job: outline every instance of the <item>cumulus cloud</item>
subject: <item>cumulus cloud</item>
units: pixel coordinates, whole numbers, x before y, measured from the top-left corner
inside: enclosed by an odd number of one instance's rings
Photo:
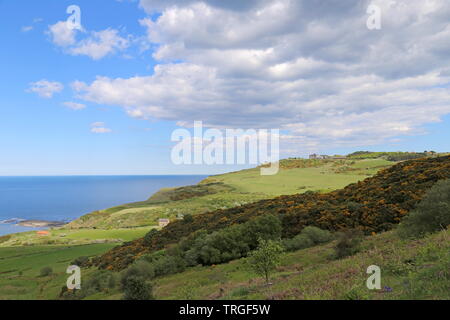
[[[114,29],[107,29],[100,31],[93,31],[89,32],[83,29],[79,30],[68,27],[67,22],[61,21],[53,25],[49,26],[48,34],[50,34],[52,42],[56,45],[63,48],[64,52],[73,55],[86,55],[94,60],[98,60],[116,52],[125,50],[129,46],[130,40],[119,35],[119,31]],[[82,40],[77,40],[77,34],[81,34],[85,36]]]
[[[66,21],[60,21],[55,24],[49,26],[48,33],[51,37],[52,42],[58,46],[65,47],[76,44],[76,37],[77,29],[69,28]]]
[[[106,127],[104,122],[95,122],[91,124],[91,132],[97,134],[103,134],[112,132],[112,130]]]
[[[52,98],[55,93],[57,93],[61,92],[64,88],[64,87],[61,83],[57,82],[52,82],[44,79],[39,81],[31,83],[28,92],[32,92],[38,94],[40,97],[45,98]]]
[[[140,21],[147,30],[147,42],[158,47],[153,54],[158,63],[152,75],[117,79],[99,76],[91,83],[74,82],[73,86],[81,99],[101,104],[122,106],[133,117],[148,119],[161,119],[188,122],[201,119],[208,127],[279,128],[288,132],[284,137],[287,142],[302,143],[307,147],[364,145],[380,143],[399,136],[423,133],[424,124],[437,121],[450,112],[450,61],[448,57],[450,53],[450,8],[445,0],[347,0],[293,0],[209,1],[141,0],[140,5],[148,13],[161,12],[156,19],[148,17]],[[369,30],[366,26],[368,4],[378,5],[381,9],[382,30]]]
[[[90,57],[95,60],[101,59],[109,54],[126,49],[129,45],[129,41],[126,39],[118,35],[118,31],[113,29],[107,29],[102,31],[96,32],[92,32],[91,36],[87,38],[82,40],[75,46],[69,49],[69,52],[74,55],[85,55]]]

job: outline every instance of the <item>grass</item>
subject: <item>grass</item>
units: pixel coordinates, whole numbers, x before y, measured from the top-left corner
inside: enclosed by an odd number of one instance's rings
[[[91,256],[100,254],[105,252],[112,248],[115,244],[91,244],[93,245],[71,246],[38,246],[26,247],[0,248],[0,300],[11,299],[21,300],[38,299],[56,299],[61,289],[66,283],[68,275],[65,273],[67,268],[74,259],[83,256]],[[45,267],[51,267],[53,270],[53,274],[45,277],[40,277],[40,270]]]
[[[394,231],[365,238],[362,251],[346,259],[338,260],[333,259],[333,243],[286,254],[282,260],[282,264],[272,278],[273,285],[267,286],[247,268],[243,259],[222,265],[207,267],[195,267],[183,273],[158,279],[155,283],[155,294],[158,299],[335,299],[381,299],[385,300],[400,299],[450,299],[450,231],[443,231],[421,240],[407,241],[399,239]],[[382,290],[367,290],[366,281],[369,276],[366,271],[371,264],[381,267]]]
[[[140,227],[136,228],[123,228],[106,230],[98,229],[78,229],[74,230],[58,229],[49,230],[49,236],[41,236],[34,232],[29,232],[14,234],[8,240],[1,243],[0,247],[8,247],[46,245],[76,245],[103,242],[120,243],[118,242],[130,241],[144,236],[153,227]]]
[[[273,176],[262,176],[258,168],[208,177],[198,185],[178,188],[166,189],[161,190],[146,201],[128,204],[104,210],[94,212],[84,216],[69,224],[67,228],[91,228],[95,227],[100,229],[131,228],[145,226],[157,226],[159,218],[177,219],[178,215],[198,214],[216,210],[229,208],[264,199],[272,198],[281,195],[287,195],[311,191],[327,192],[344,187],[349,184],[362,180],[368,176],[372,175],[382,168],[388,167],[394,163],[382,159],[366,160],[325,160],[327,161],[317,160],[313,162],[306,160],[290,159],[282,161],[282,166],[278,174]]]

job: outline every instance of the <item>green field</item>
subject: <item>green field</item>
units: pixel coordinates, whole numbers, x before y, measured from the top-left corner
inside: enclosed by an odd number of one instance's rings
[[[124,228],[104,230],[100,229],[79,229],[75,230],[65,229],[57,229],[49,230],[50,235],[46,236],[39,235],[35,232],[28,232],[15,234],[11,235],[10,239],[1,243],[0,242],[0,247],[10,247],[38,245],[74,245],[106,242],[117,243],[133,240],[142,237],[154,227],[139,227],[137,228]]]
[[[125,227],[130,228],[144,226],[157,226],[158,219],[162,218],[177,219],[178,215],[198,214],[216,210],[230,208],[264,199],[268,199],[281,195],[287,195],[313,191],[326,192],[342,188],[347,185],[364,179],[374,174],[379,170],[390,166],[394,163],[382,159],[362,160],[315,160],[290,159],[282,160],[280,171],[274,176],[261,176],[259,168],[213,176],[206,179],[198,185],[194,186],[162,190],[146,201],[128,204],[95,212],[84,216],[69,224],[67,228],[97,228],[102,229],[121,228]]]
[[[81,256],[94,256],[105,252],[112,248],[115,244],[91,244],[93,245],[70,246],[37,246],[6,248],[0,248],[0,300],[5,299],[15,299],[19,300],[38,299],[56,299],[61,289],[65,284],[68,276],[65,272],[67,268],[73,260]],[[40,270],[45,267],[50,267],[54,270],[52,275],[45,277],[40,277]]]

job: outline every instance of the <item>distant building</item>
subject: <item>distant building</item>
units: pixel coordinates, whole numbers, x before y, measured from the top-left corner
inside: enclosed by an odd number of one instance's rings
[[[309,159],[317,160],[318,159],[327,159],[331,158],[330,156],[326,155],[311,154],[309,157]]]
[[[47,236],[51,234],[47,231],[39,231],[38,230],[37,235],[42,236]]]
[[[162,228],[166,227],[170,222],[170,220],[168,219],[159,219],[159,226]]]

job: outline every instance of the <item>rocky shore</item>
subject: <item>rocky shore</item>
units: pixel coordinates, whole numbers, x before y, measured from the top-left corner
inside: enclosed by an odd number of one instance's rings
[[[54,221],[34,220],[25,220],[17,223],[17,225],[25,227],[37,228],[56,227],[60,227],[66,224],[65,222]]]

